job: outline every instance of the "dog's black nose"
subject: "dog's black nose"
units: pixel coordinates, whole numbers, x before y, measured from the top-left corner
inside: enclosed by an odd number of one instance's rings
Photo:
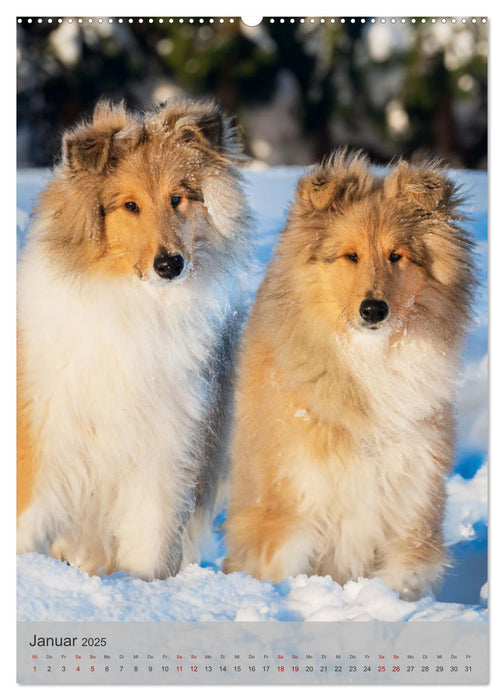
[[[179,276],[184,269],[185,261],[180,253],[172,254],[165,250],[160,250],[156,256],[153,264],[155,272],[161,277],[165,279],[172,279]]]
[[[365,322],[371,324],[375,324],[381,322],[387,317],[389,310],[387,303],[382,300],[370,299],[366,299],[362,301],[359,309],[360,315]]]

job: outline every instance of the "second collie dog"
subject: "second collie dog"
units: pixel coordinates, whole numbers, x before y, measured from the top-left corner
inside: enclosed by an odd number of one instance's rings
[[[176,574],[182,563],[194,560],[198,526],[212,510],[225,463],[224,446],[229,425],[230,365],[239,313],[234,303],[243,266],[249,220],[238,174],[239,144],[230,123],[213,103],[177,100],[137,117],[120,106],[99,102],[91,120],[64,134],[61,163],[41,197],[19,270],[18,315],[18,552],[41,551],[79,566],[90,574],[122,570],[146,579]]]
[[[275,581],[300,573],[330,575],[341,584],[352,578],[377,576],[406,599],[415,599],[440,580],[445,562],[442,525],[445,497],[444,478],[452,464],[454,437],[454,401],[459,353],[469,317],[473,279],[470,237],[458,226],[457,199],[453,183],[433,165],[413,167],[401,161],[382,179],[374,177],[364,156],[339,153],[301,179],[290,215],[245,331],[238,378],[236,416],[232,452],[232,480],[227,537],[229,554],[225,567]]]

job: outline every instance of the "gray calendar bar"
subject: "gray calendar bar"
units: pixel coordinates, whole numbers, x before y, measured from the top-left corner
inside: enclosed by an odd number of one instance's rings
[[[45,623],[19,622],[17,644],[18,682],[24,684],[263,684],[349,684],[420,684],[483,684],[488,682],[488,624],[484,622],[424,622],[402,623],[357,622],[326,623],[318,622],[264,622],[248,623],[230,622],[184,623],[151,622],[147,623],[108,622],[104,623]]]

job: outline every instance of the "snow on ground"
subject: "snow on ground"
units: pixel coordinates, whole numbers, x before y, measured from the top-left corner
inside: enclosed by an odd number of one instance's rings
[[[121,572],[100,578],[96,576],[91,577],[75,568],[40,554],[31,553],[18,556],[18,621],[201,621],[324,621],[369,621],[462,620],[473,621],[486,620],[486,611],[483,607],[449,603],[437,603],[430,596],[414,603],[403,601],[378,579],[352,581],[341,587],[329,577],[296,576],[276,585],[269,582],[262,582],[242,573],[226,574],[192,564],[175,577],[162,581],[145,582]]]
[[[466,344],[458,398],[458,435],[454,473],[447,478],[448,500],[444,528],[445,537],[450,549],[451,566],[436,600],[433,595],[413,603],[403,601],[377,579],[352,581],[341,587],[328,577],[296,576],[276,585],[239,573],[225,575],[219,570],[224,554],[224,544],[220,530],[225,514],[221,513],[215,524],[215,531],[205,546],[202,566],[191,565],[172,579],[147,583],[120,572],[103,578],[91,577],[72,567],[43,555],[31,553],[18,556],[18,619],[44,621],[174,620],[181,621],[237,620],[244,621],[275,620],[315,620],[319,621],[362,620],[404,621],[445,620],[486,620],[487,590],[487,435],[488,431],[487,282],[487,174],[460,171],[452,174],[468,197],[464,208],[469,220],[466,224],[475,236],[479,285],[476,296],[474,323]],[[271,256],[302,168],[279,167],[245,174],[246,191],[257,221],[256,251],[254,273],[245,281],[252,299]],[[36,203],[37,194],[48,178],[48,171],[26,170],[18,173],[18,249],[22,248],[29,222],[29,213]]]

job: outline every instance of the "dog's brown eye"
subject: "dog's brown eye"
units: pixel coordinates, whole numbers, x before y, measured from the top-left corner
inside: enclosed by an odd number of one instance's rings
[[[389,261],[393,263],[395,263],[401,259],[402,257],[403,256],[395,252],[391,252],[389,256]]]
[[[137,213],[140,211],[137,203],[133,201],[127,201],[124,206],[127,210],[131,212],[135,212]]]
[[[357,253],[351,253],[346,255],[346,257],[350,260],[355,263],[357,263],[359,259]]]
[[[181,201],[181,197],[179,196],[172,196],[171,199],[171,204],[174,209],[177,208]]]

